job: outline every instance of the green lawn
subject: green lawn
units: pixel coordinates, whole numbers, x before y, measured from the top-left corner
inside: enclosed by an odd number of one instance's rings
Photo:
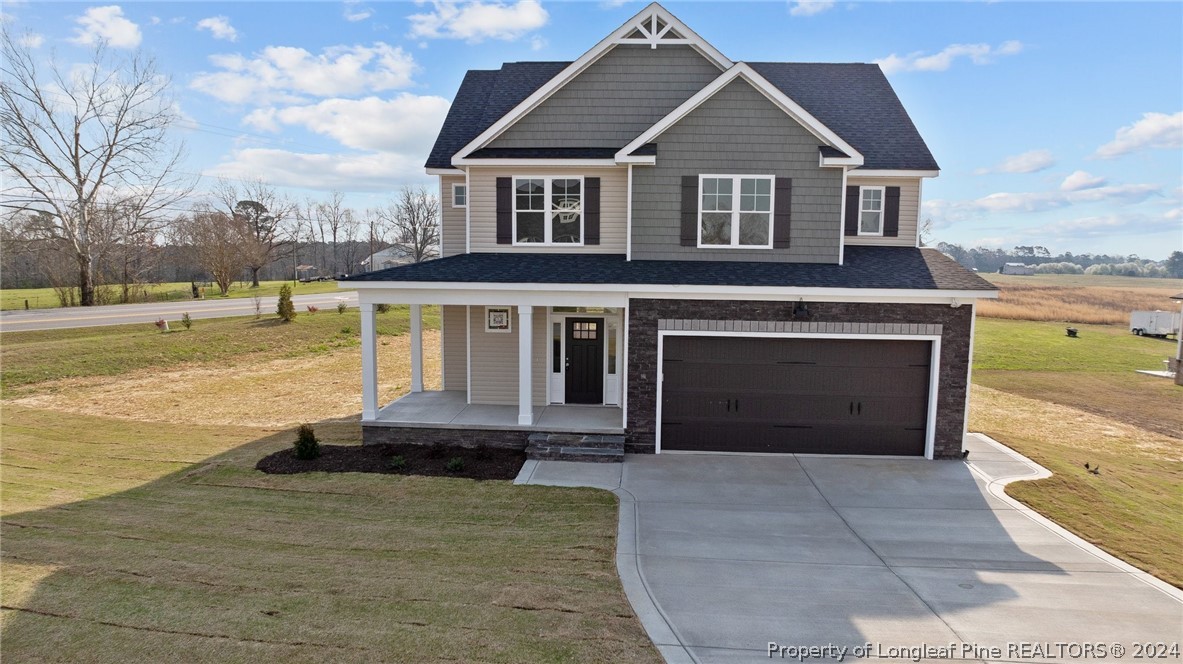
[[[148,425],[7,406],[3,414],[3,500],[2,657],[7,661],[324,661],[657,662],[661,660],[632,613],[615,573],[616,498],[597,490],[514,486],[508,482],[355,474],[264,475],[252,469],[257,458],[289,444],[294,434],[214,426]],[[357,425],[320,426],[317,433],[333,442],[357,442]]]
[[[1167,379],[1137,374],[1134,369],[1161,369],[1163,359],[1175,351],[1174,342],[1134,336],[1119,326],[1078,325],[1080,338],[1067,338],[1062,323],[977,319],[973,379],[977,387],[971,405],[971,429],[985,432],[1053,471],[1053,478],[1007,485],[1008,493],[1100,547],[1183,588],[1183,436],[1183,389]],[[1100,474],[1088,473],[1083,464],[1102,467]]]
[[[163,334],[148,324],[0,333],[0,387],[5,398],[27,391],[38,383],[62,378],[117,375],[139,369],[155,367],[165,369],[192,362],[220,362],[220,366],[231,367],[238,362],[302,356],[359,345],[360,317],[355,309],[340,315],[334,310],[323,310],[314,315],[301,311],[292,323],[284,324],[272,315],[259,319],[244,317],[196,320],[189,331],[174,323],[172,332]],[[409,329],[409,308],[395,306],[390,312],[378,315],[378,333],[386,335],[402,335]],[[424,325],[432,329],[439,328],[438,308],[424,308]]]
[[[292,286],[294,295],[327,293],[340,291],[336,281],[306,283],[295,283],[288,281],[263,281],[257,289],[244,282],[236,282],[226,296],[221,296],[216,285],[205,286],[205,299],[228,298],[244,298],[256,295],[267,296],[276,296],[281,286],[285,284]],[[30,289],[0,289],[0,310],[24,309],[26,299],[31,309],[60,308],[60,301],[52,288],[32,288]],[[167,283],[146,285],[146,289],[156,301],[191,300],[191,284],[184,282],[171,282]],[[113,293],[118,294],[117,287],[112,285]]]

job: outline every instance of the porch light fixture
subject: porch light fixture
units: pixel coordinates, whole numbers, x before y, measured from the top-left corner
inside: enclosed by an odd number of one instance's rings
[[[794,318],[805,318],[809,317],[810,313],[803,299],[799,299],[798,303],[794,306],[793,313]]]

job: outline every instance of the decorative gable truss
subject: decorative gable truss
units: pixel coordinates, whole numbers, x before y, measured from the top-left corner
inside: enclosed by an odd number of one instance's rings
[[[469,160],[470,155],[493,141],[512,125],[540,105],[561,88],[587,69],[615,46],[625,44],[648,45],[653,49],[663,46],[686,45],[694,49],[723,71],[730,69],[734,63],[670,12],[657,3],[652,3],[631,18],[498,120],[455,154],[451,163],[457,167],[473,164],[490,164],[488,160]]]

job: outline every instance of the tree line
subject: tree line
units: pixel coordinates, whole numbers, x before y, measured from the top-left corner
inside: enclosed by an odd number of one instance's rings
[[[335,191],[322,198],[296,200],[261,179],[246,181],[220,179],[205,192],[196,187],[201,177],[181,170],[186,148],[175,132],[182,120],[170,95],[170,82],[143,53],[117,59],[103,44],[96,45],[86,66],[41,62],[24,42],[5,28],[0,38],[0,173],[5,181],[0,196],[0,287],[55,287],[64,304],[92,305],[109,301],[128,302],[141,298],[147,284],[163,281],[210,281],[224,294],[236,280],[258,285],[260,279],[349,274],[360,271],[366,256],[395,245],[410,262],[436,257],[439,243],[439,201],[423,187],[405,187],[384,205],[359,211],[345,205],[345,193]]]
[[[1010,249],[977,247],[965,248],[957,244],[938,242],[936,248],[966,267],[981,272],[998,272],[1005,263],[1019,263],[1035,266],[1036,273],[1063,274],[1088,274],[1138,277],[1183,278],[1183,251],[1175,251],[1164,261],[1143,259],[1135,255],[1118,255],[1065,252],[1053,255],[1045,246],[1017,246]]]

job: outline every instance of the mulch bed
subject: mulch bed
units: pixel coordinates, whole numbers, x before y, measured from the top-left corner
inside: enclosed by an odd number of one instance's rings
[[[401,444],[339,445],[322,444],[320,457],[310,460],[297,459],[291,448],[281,450],[265,457],[256,464],[256,469],[269,474],[292,474],[306,472],[359,472],[410,475],[458,477],[480,480],[511,480],[516,477],[525,460],[525,451],[496,448],[474,448]],[[400,469],[391,466],[391,459],[397,456],[403,457],[406,465]],[[458,457],[462,463],[461,470],[449,469],[448,463]]]

